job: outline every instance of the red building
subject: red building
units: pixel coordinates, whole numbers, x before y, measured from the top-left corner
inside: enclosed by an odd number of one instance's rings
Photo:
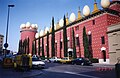
[[[21,33],[21,39],[20,40],[22,40],[23,43],[25,39],[28,40],[29,37],[29,53],[31,54],[32,53],[32,44],[35,38],[35,35],[37,33],[37,24],[31,24],[28,22],[26,24],[21,24],[20,28],[21,28],[20,34]],[[26,49],[28,51],[28,50]],[[27,48],[28,48],[28,47]]]
[[[67,41],[68,47],[68,52],[67,52],[69,56],[73,57],[73,44],[72,33],[72,29],[74,29],[75,34],[76,52],[77,57],[84,57],[83,37],[83,30],[84,26],[86,29],[86,33],[88,37],[89,47],[89,52],[90,52],[92,57],[95,58],[99,59],[99,63],[109,63],[109,56],[108,51],[109,53],[108,46],[108,37],[106,31],[107,33],[107,27],[108,27],[113,24],[118,23],[120,22],[120,1],[116,0],[111,1],[109,5],[109,0],[100,0],[106,2],[101,2],[101,6],[104,8],[100,10],[97,8],[97,4],[95,1],[94,5],[94,9],[92,13],[90,15],[90,10],[88,6],[85,6],[83,10],[84,17],[81,16],[80,9],[78,12],[78,18],[75,18],[75,14],[73,12],[70,16],[70,22],[67,15],[66,18],[66,25],[67,23],[66,29],[67,33],[67,37],[68,43]],[[47,34],[48,28],[46,28],[45,31],[41,31],[40,33],[40,37],[38,33],[36,34],[36,40],[35,38],[35,34],[38,31],[31,29],[32,30],[24,29],[26,30],[22,29],[21,32],[21,39],[24,40],[27,36],[29,37],[31,41],[30,46],[30,50],[32,47],[31,48],[32,43],[32,39],[33,40],[35,39],[36,45],[36,52],[34,53],[39,54],[39,52],[41,57],[43,53],[42,51],[43,47],[42,46],[42,41],[44,38],[44,55],[47,56],[47,38]],[[63,35],[63,21],[62,19],[56,24],[55,29],[55,47],[54,45],[55,51],[55,56],[63,58],[64,56],[64,52]],[[50,58],[52,54],[51,49],[52,48],[51,45],[51,32],[52,32],[50,27],[49,34],[49,56]],[[32,53],[32,50],[29,52]],[[40,42],[39,44],[39,40],[40,38]]]

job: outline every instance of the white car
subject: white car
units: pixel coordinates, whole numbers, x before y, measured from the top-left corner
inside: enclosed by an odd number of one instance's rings
[[[42,61],[37,57],[33,57],[32,60],[32,67],[35,68],[45,68],[45,63]]]
[[[51,62],[58,62],[62,59],[57,57],[53,57],[48,60]]]

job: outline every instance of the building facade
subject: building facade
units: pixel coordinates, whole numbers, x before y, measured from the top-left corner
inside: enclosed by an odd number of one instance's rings
[[[1,54],[3,50],[3,46],[4,36],[0,34],[0,54]]]
[[[118,58],[120,61],[120,23],[116,24],[115,24],[108,27],[107,32],[108,36],[109,48],[109,55],[110,63],[112,64],[116,64],[118,62]]]
[[[90,53],[92,58],[97,58],[99,61],[99,63],[109,63],[109,51],[108,40],[107,29],[110,25],[115,24],[120,22],[120,1],[114,1],[114,0],[110,2],[110,6],[108,1],[108,6],[107,4],[103,5],[105,4],[102,5],[103,9],[99,10],[97,7],[97,3],[95,1],[94,5],[94,9],[92,13],[88,12],[90,11],[88,6],[85,6],[83,10],[83,12],[84,16],[81,16],[81,13],[79,9],[78,12],[78,18],[75,18],[75,14],[73,12],[70,16],[70,22],[67,15],[66,16],[66,24],[67,44],[68,48],[67,53],[68,56],[73,57],[74,53],[73,52],[73,43],[72,32],[74,29],[75,38],[76,56],[79,57],[84,57],[83,37],[83,29],[85,26],[89,45],[89,55]],[[54,47],[52,47],[52,40],[51,42],[52,36],[52,28],[49,29],[49,35],[47,35],[48,28],[45,29],[45,31],[42,31],[39,33],[34,32],[36,33],[36,37],[31,35],[35,38],[31,39],[34,40],[36,44],[35,45],[35,54],[42,56],[47,56],[49,53],[49,57],[52,57],[52,48],[56,48],[55,49],[55,56],[58,57],[63,58],[64,56],[64,51],[63,34],[63,26],[60,24],[63,24],[63,20],[61,20],[56,24],[55,29],[55,43]],[[21,34],[21,39],[24,39],[22,38],[23,34]],[[41,34],[40,35],[40,36],[37,35]],[[30,53],[32,51],[31,49]],[[49,41],[48,43],[46,42]],[[87,9],[87,13],[86,11]],[[25,32],[27,32],[26,30]],[[32,45],[31,43],[30,45]],[[30,48],[32,48],[31,46]],[[49,52],[48,50],[49,48]],[[25,39],[25,36],[24,37]],[[48,37],[50,38],[47,38]]]

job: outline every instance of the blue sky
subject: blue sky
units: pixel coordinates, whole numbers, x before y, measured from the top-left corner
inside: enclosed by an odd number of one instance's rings
[[[55,22],[55,23],[63,17],[68,11],[68,15],[69,17],[72,12],[75,13],[75,14],[77,18],[78,7],[80,6],[81,13],[84,6],[87,5],[89,6],[91,11],[93,10],[93,8],[94,0],[0,0],[0,34],[4,35],[5,37],[7,16],[8,8],[8,4],[13,4],[16,6],[10,9],[10,14],[9,29],[8,40],[9,46],[8,48],[13,51],[17,51],[18,47],[18,43],[20,38],[20,25],[23,23],[29,22],[34,24],[38,24],[38,30],[43,29],[46,27],[50,27],[50,23],[51,23],[52,16],[54,16]],[[99,9],[101,9],[100,2],[102,0],[96,0],[98,4]],[[4,36],[4,40],[5,42],[5,38]]]

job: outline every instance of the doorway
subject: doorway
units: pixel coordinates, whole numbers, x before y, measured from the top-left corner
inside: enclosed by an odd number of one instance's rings
[[[102,51],[103,57],[104,62],[106,62],[106,51],[104,50]]]

